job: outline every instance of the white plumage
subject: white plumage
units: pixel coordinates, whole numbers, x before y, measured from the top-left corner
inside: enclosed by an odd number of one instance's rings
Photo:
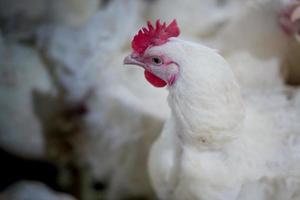
[[[300,128],[298,122],[300,118],[299,112],[295,109],[295,105],[281,92],[265,95],[254,95],[243,100],[240,89],[230,68],[226,61],[213,50],[203,46],[176,39],[172,40],[161,46],[153,47],[154,51],[162,52],[180,65],[180,76],[175,84],[169,87],[169,95],[168,100],[172,113],[160,136],[152,147],[149,162],[149,166],[152,183],[160,199],[227,199],[242,199],[243,193],[252,192],[255,197],[259,193],[268,193],[267,189],[255,193],[249,189],[262,184],[268,184],[266,188],[275,186],[277,180],[286,179],[291,176],[295,178],[299,175],[300,158],[298,153],[300,148],[299,132]],[[276,192],[287,199],[291,196],[284,192],[294,189],[288,184]],[[267,195],[261,199],[270,199]]]

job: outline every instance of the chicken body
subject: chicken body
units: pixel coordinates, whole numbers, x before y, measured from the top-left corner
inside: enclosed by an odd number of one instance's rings
[[[186,200],[199,199],[227,200],[242,199],[241,195],[247,196],[246,192],[253,193],[246,189],[242,190],[249,182],[255,185],[265,177],[270,178],[283,177],[283,178],[299,176],[300,157],[297,155],[300,148],[299,137],[299,113],[294,109],[293,104],[281,93],[265,96],[258,95],[251,98],[243,99],[241,95],[240,89],[228,64],[216,51],[200,45],[173,38],[171,38],[168,42],[162,45],[148,48],[144,54],[148,56],[161,55],[168,58],[178,65],[179,75],[174,85],[168,85],[169,94],[168,101],[171,111],[171,116],[165,125],[161,134],[152,147],[149,160],[149,169],[153,187],[160,199],[175,199]],[[148,66],[144,68],[162,78],[163,68],[158,72]]]

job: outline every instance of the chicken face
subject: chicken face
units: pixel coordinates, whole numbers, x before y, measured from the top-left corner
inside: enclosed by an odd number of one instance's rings
[[[289,35],[294,35],[299,42],[300,40],[300,0],[291,0],[288,4],[284,6],[280,13],[279,20],[281,26],[285,33],[286,33]]]
[[[124,64],[131,64],[140,66],[145,69],[145,77],[153,86],[157,87],[172,86],[175,82],[177,78],[179,69],[177,64],[165,54],[160,51],[156,50],[155,47],[163,45],[168,42],[171,37],[177,37],[180,33],[179,29],[175,20],[173,20],[167,27],[166,23],[161,24],[157,19],[155,28],[148,20],[148,28],[143,27],[135,36],[132,41],[132,45],[133,53],[124,59]]]
[[[177,79],[179,70],[178,65],[169,58],[159,52],[154,51],[148,50],[150,51],[147,51],[141,56],[137,54],[133,53],[125,58],[124,60],[124,64],[129,64],[136,65],[140,66],[145,69],[144,73],[145,77],[153,86],[157,87],[172,86],[175,82]]]

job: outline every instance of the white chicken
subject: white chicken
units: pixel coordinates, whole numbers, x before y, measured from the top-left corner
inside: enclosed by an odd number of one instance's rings
[[[150,19],[154,19],[158,18],[164,21],[168,21],[172,19],[172,18],[176,18],[179,23],[182,24],[182,29],[185,30],[185,37],[209,37],[213,35],[220,30],[223,24],[227,21],[231,13],[237,5],[231,1],[209,0],[189,0],[185,1],[177,0],[160,0],[154,2],[150,7],[148,15]]]
[[[223,56],[227,56],[233,53],[241,51],[247,51],[258,58],[265,59],[276,57],[280,60],[280,65],[283,69],[284,74],[288,82],[292,84],[299,84],[300,69],[298,66],[299,61],[300,45],[291,35],[297,35],[296,31],[299,29],[299,12],[298,8],[299,4],[299,0],[267,0],[265,1],[250,1],[235,11],[230,18],[231,19],[218,34],[215,40],[212,41],[211,45],[221,50]]]
[[[54,0],[50,1],[44,0],[23,0],[21,4],[19,0],[0,0],[0,16],[5,19],[10,19],[12,24],[17,23],[20,21],[24,23],[25,22],[21,20],[29,20],[33,23],[37,23],[45,20],[73,26],[79,26],[86,22],[99,8],[103,0],[87,0],[83,1],[77,0]],[[21,24],[21,26],[28,26],[28,24]]]
[[[145,88],[149,87],[133,69],[121,74],[114,69],[122,65],[121,51],[125,48],[131,32],[136,26],[144,5],[132,0],[113,0],[104,9],[99,11],[86,25],[80,28],[56,27],[49,34],[48,27],[40,32],[40,44],[45,47],[46,56],[54,63],[52,67],[60,86],[64,89],[64,101],[71,105],[81,101],[89,111],[82,116],[84,127],[83,133],[76,142],[76,150],[91,169],[93,178],[106,184],[105,199],[112,200],[135,196],[152,198],[153,194],[147,172],[146,162],[150,147],[156,135],[161,129],[165,118],[162,112],[168,109],[155,110],[158,104],[148,101],[144,101]],[[167,95],[163,91],[151,93],[158,99],[165,99]]]
[[[268,96],[254,95],[246,100],[242,98],[240,88],[229,65],[216,51],[207,47],[176,38],[180,34],[175,20],[168,26],[157,21],[155,28],[148,22],[148,28],[142,28],[132,41],[133,53],[124,59],[124,63],[141,66],[145,71],[145,77],[153,85],[157,87],[167,86],[169,92],[168,101],[171,111],[171,116],[165,124],[163,131],[152,147],[149,160],[149,171],[153,186],[160,199],[167,199],[190,200],[194,199],[215,200],[227,200],[240,199],[256,192],[268,194],[268,191],[258,191],[247,189],[257,184],[265,184],[276,187],[275,181],[291,177],[298,179],[299,175],[300,159],[299,153],[300,147],[300,127],[299,123],[300,115],[288,98],[280,93],[274,93]],[[277,192],[286,199],[292,196],[285,195],[297,186],[297,180],[294,185],[284,184]],[[260,195],[261,199],[269,200],[270,195]]]
[[[38,92],[50,95],[50,96],[55,95],[55,90],[44,66],[38,55],[37,51],[30,47],[16,42],[9,41],[0,34],[0,111],[0,147],[7,151],[26,158],[34,158],[45,159],[45,143],[41,125],[39,122],[35,112],[34,98],[34,93]]]

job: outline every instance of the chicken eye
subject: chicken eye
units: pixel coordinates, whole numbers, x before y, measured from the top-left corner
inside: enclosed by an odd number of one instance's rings
[[[156,57],[152,57],[151,60],[153,64],[157,65],[161,65],[163,63],[161,59],[162,58]]]

